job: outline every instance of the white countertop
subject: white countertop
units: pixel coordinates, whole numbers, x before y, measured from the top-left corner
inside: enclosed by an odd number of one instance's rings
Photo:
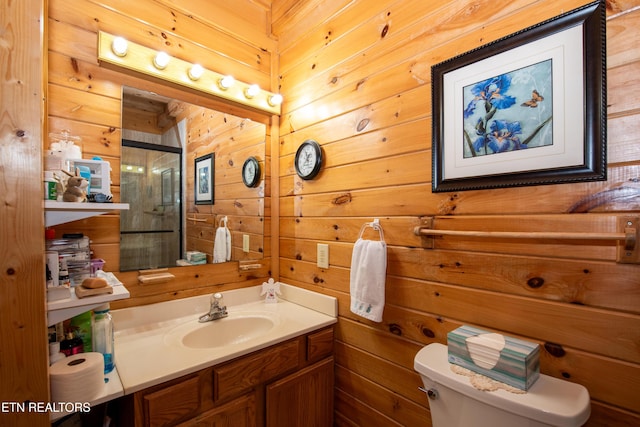
[[[143,389],[232,359],[332,324],[337,321],[337,302],[335,298],[281,283],[280,287],[282,292],[277,303],[265,303],[260,295],[261,286],[222,292],[229,314],[229,318],[246,314],[264,314],[275,320],[275,326],[263,335],[244,341],[223,346],[203,349],[185,347],[175,340],[175,332],[192,326],[199,327],[198,318],[209,310],[209,295],[201,296],[112,311],[115,331],[115,359],[118,372],[125,394],[129,394]]]

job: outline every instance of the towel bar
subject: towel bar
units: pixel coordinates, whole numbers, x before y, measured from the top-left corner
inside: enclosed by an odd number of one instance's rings
[[[432,229],[435,219],[434,217],[428,218],[424,221],[432,226],[427,225],[415,227],[414,231],[415,235],[428,237],[443,236],[480,237],[506,239],[514,238],[518,239],[569,240],[597,240],[618,241],[618,262],[625,263],[640,263],[640,251],[637,244],[640,232],[640,217],[621,217],[619,220],[619,228],[624,231],[616,233],[578,232],[521,232],[499,231],[478,231],[456,230],[446,230]]]
[[[261,268],[262,268],[262,264],[257,263],[255,264],[240,264],[239,266],[239,270],[244,271],[255,270]]]
[[[207,222],[207,219],[200,219],[195,217],[189,218],[189,217],[186,219],[192,221],[197,222]]]

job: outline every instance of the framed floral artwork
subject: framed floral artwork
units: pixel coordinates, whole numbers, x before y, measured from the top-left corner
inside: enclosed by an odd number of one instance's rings
[[[605,1],[597,1],[436,65],[432,67],[433,146],[433,191],[438,192],[589,181],[606,180],[606,76]]]

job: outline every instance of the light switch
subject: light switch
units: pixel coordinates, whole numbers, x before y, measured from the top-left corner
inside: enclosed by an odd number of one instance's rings
[[[248,253],[250,249],[250,236],[247,234],[243,234],[243,252]]]
[[[328,244],[324,244],[318,243],[317,246],[317,266],[321,268],[325,268],[325,269],[329,268],[329,246]]]

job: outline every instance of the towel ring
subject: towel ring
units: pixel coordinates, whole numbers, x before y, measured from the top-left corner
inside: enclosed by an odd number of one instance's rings
[[[363,233],[366,228],[369,227],[379,232],[380,241],[385,241],[384,237],[384,233],[378,219],[377,218],[372,221],[373,222],[368,222],[362,225],[361,230],[360,228],[359,237],[357,238],[362,238]]]

